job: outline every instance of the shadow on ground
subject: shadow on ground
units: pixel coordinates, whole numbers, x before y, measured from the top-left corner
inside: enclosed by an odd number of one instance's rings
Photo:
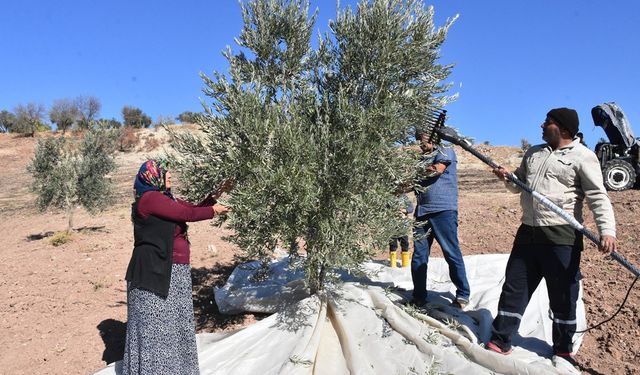
[[[578,364],[578,366],[582,372],[586,373],[590,375],[605,375],[605,374],[591,368],[585,367],[581,366],[583,365]]]
[[[90,233],[97,232],[106,233],[110,233],[103,224],[102,226],[85,226],[73,229],[74,232],[81,233]],[[55,232],[53,231],[48,231],[29,235],[26,238],[27,242],[41,240],[45,238],[54,236]]]
[[[222,287],[227,280],[235,267],[235,265],[227,265],[217,264],[209,268],[202,267],[192,269],[193,294],[194,310],[196,325],[196,332],[206,332],[221,331],[240,328],[245,325],[246,321],[251,319],[260,320],[270,315],[268,314],[246,313],[227,315],[220,312],[214,297],[214,287]]]
[[[106,319],[98,324],[97,328],[105,346],[105,349],[103,353],[102,359],[107,364],[123,359],[126,330],[126,324],[127,323],[112,319]]]
[[[27,241],[36,241],[41,240],[45,238],[53,236],[55,233],[52,231],[41,232],[43,233],[32,234],[27,236]]]

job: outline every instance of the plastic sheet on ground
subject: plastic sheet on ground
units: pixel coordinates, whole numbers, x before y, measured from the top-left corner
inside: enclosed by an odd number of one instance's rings
[[[215,297],[220,310],[230,313],[244,311],[274,313],[252,325],[231,334],[198,334],[198,351],[201,374],[481,374],[558,374],[551,361],[551,324],[546,287],[543,281],[537,289],[523,317],[519,333],[514,339],[514,353],[505,356],[485,350],[482,345],[490,337],[491,323],[496,312],[508,255],[495,254],[464,257],[472,292],[470,304],[462,311],[448,306],[456,291],[449,279],[447,266],[443,259],[430,258],[428,275],[428,304],[422,309],[407,308],[398,303],[410,296],[412,286],[409,268],[391,268],[381,263],[366,263],[367,276],[357,278],[342,274],[343,282],[319,295],[307,296],[299,273],[290,271],[287,258],[272,263],[268,274],[256,277],[259,267],[255,262],[236,267],[225,286],[215,291]],[[584,306],[580,295],[578,306],[578,330],[585,328]],[[96,374],[119,374],[119,362],[104,369]],[[581,342],[581,335],[574,335],[576,351]]]

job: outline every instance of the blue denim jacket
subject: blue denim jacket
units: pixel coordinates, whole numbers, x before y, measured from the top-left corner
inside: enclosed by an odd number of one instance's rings
[[[419,185],[423,187],[422,191],[415,190],[417,204],[415,214],[416,218],[427,214],[449,210],[458,210],[457,169],[457,157],[452,147],[446,147],[438,146],[435,150],[435,156],[431,164],[441,163],[447,165],[443,174],[435,177],[426,178],[419,181]]]

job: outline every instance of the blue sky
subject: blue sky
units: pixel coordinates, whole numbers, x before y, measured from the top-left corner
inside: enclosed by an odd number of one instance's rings
[[[519,145],[523,137],[532,143],[540,143],[540,125],[549,109],[562,106],[573,107],[578,111],[587,143],[592,148],[604,132],[593,126],[589,111],[594,105],[613,100],[622,107],[635,130],[635,135],[640,137],[640,2],[628,0],[595,1],[591,0],[483,1],[441,0],[426,3],[434,5],[437,24],[441,26],[446,18],[459,14],[442,49],[441,63],[454,63],[455,67],[448,81],[454,83],[452,92],[459,92],[459,99],[448,107],[450,123],[467,136],[496,145]],[[121,119],[120,110],[125,105],[137,106],[151,116],[175,116],[184,110],[199,111],[202,85],[199,72],[227,71],[227,64],[220,52],[228,45],[237,50],[233,40],[241,28],[241,17],[237,0],[134,1],[114,0],[3,1],[0,17],[0,109],[12,110],[18,103],[37,102],[49,107],[55,99],[85,95],[97,96],[102,102],[101,117]],[[320,10],[316,30],[326,31],[328,20],[335,17],[335,1],[315,0],[310,3]],[[355,2],[342,0],[343,6]]]

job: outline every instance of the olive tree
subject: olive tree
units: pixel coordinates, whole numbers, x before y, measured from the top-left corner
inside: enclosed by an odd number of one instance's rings
[[[15,116],[16,117],[14,126],[12,127],[12,131],[33,137],[37,131],[45,129],[46,127],[42,120],[45,112],[45,107],[41,104],[35,103],[19,104],[14,110]]]
[[[136,107],[128,106],[124,106],[122,109],[122,114],[124,122],[124,126],[136,128],[148,128],[152,123],[151,118],[147,115],[140,109]]]
[[[80,96],[75,99],[75,104],[78,112],[77,125],[78,129],[83,130],[91,128],[96,120],[97,117],[100,112],[102,105],[100,101],[97,97],[91,96]]]
[[[0,110],[0,132],[10,132],[14,131],[14,129],[16,122],[16,116],[12,113],[6,110],[2,110],[1,112]]]
[[[202,135],[180,132],[174,134],[172,164],[180,172],[185,194],[195,199],[202,196],[226,179],[234,179],[235,186],[227,201],[233,211],[228,223],[235,232],[230,238],[252,257],[266,260],[277,247],[286,248],[304,270],[306,282],[312,293],[321,290],[337,269],[357,272],[362,262],[384,245],[401,224],[395,192],[399,185],[411,183],[415,175],[416,157],[398,147],[410,141],[416,125],[422,124],[433,109],[444,105],[451,98],[445,95],[449,85],[443,83],[452,66],[438,64],[439,49],[453,20],[449,20],[441,27],[434,26],[433,9],[416,0],[362,0],[355,9],[339,10],[336,19],[329,24],[329,32],[320,36],[316,49],[310,44],[316,13],[309,15],[309,3],[302,0],[254,0],[241,4],[244,26],[236,41],[241,51],[235,53],[228,47],[224,54],[230,64],[227,74],[214,72],[212,77],[202,75],[211,102],[198,122]]]
[[[49,118],[52,123],[56,124],[57,129],[63,134],[74,125],[79,118],[80,111],[76,100],[64,98],[66,99],[59,99],[55,100],[49,111]]]
[[[197,123],[198,116],[200,116],[200,113],[188,111],[185,111],[181,113],[175,118],[181,123],[190,123],[194,124]]]
[[[76,141],[72,138],[61,137],[47,137],[39,140],[35,150],[34,156],[27,168],[33,179],[31,189],[37,196],[37,205],[40,210],[44,211],[49,208],[61,209],[66,211],[68,219],[67,233],[72,230],[74,212],[77,207],[84,207],[91,215],[101,211],[109,206],[113,199],[114,187],[109,175],[114,172],[116,165],[114,158],[115,145],[118,131],[97,129],[92,129],[84,134],[81,140]]]

